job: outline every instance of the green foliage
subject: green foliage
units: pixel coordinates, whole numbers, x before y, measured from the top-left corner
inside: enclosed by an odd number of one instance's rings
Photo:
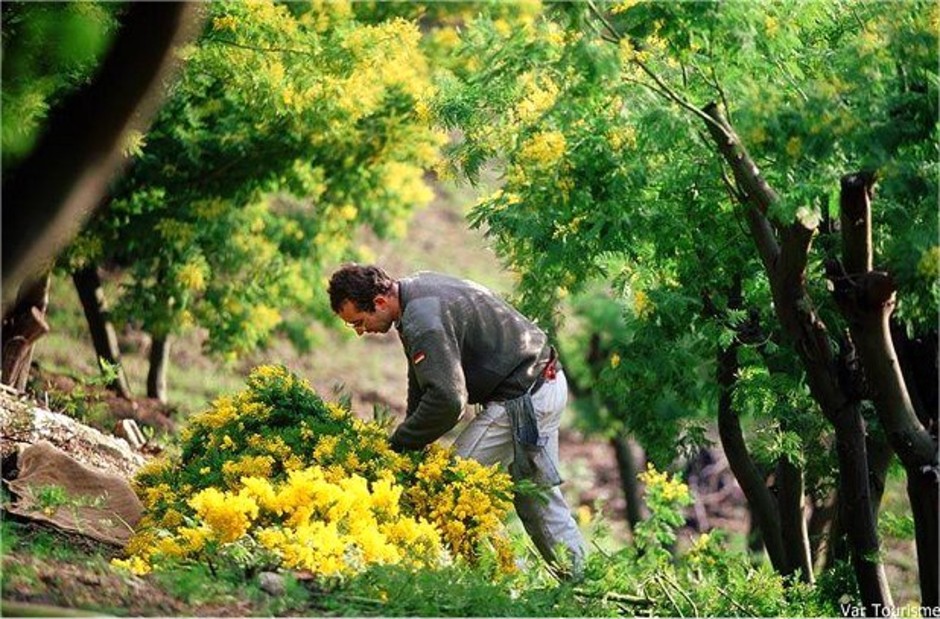
[[[668,550],[677,540],[675,532],[685,521],[682,509],[692,504],[693,500],[688,487],[681,480],[662,472],[658,472],[651,463],[646,471],[640,474],[638,479],[646,485],[646,500],[651,516],[637,524],[635,531],[636,550],[641,554],[642,561],[654,563],[668,562],[671,556]]]
[[[755,567],[745,553],[728,549],[719,531],[702,534],[683,551],[672,551],[677,541],[676,529],[684,523],[681,509],[691,503],[688,487],[679,480],[652,467],[639,477],[646,485],[646,502],[652,514],[637,527],[637,545],[608,556],[596,555],[588,562],[583,587],[587,592],[600,596],[605,592],[624,593],[644,602],[644,611],[653,616],[811,616],[832,614],[836,604],[818,595],[812,588],[795,583],[786,584],[765,562]]]
[[[288,613],[294,615],[329,613],[345,616],[618,616],[834,616],[838,601],[853,600],[851,572],[823,574],[815,591],[798,583],[788,586],[765,565],[755,567],[746,553],[729,550],[721,536],[714,532],[689,541],[676,539],[677,527],[682,525],[681,513],[689,498],[689,489],[675,477],[652,470],[645,472],[646,502],[650,507],[651,535],[641,532],[642,542],[610,555],[598,552],[589,555],[582,581],[560,585],[547,577],[543,564],[509,573],[493,575],[501,558],[487,551],[476,564],[460,562],[431,569],[392,565],[375,565],[350,578],[325,582],[297,581],[289,576],[285,577],[285,595],[274,599],[259,591],[255,570],[211,559],[186,565],[174,564],[147,577],[164,592],[190,605],[248,603],[271,614]],[[20,543],[36,543],[50,552],[68,546],[57,536],[21,531],[17,524],[14,532]],[[13,582],[39,581],[34,573],[5,573],[4,587]],[[13,539],[7,535],[13,525],[4,522],[4,541]],[[72,560],[87,560],[70,549]]]
[[[344,615],[421,616],[432,614],[443,616],[603,616],[619,615],[682,616],[828,616],[836,613],[837,601],[845,591],[827,583],[832,599],[820,597],[815,589],[794,582],[788,585],[766,565],[755,567],[746,554],[728,549],[718,533],[702,535],[686,549],[675,553],[676,529],[684,523],[681,511],[690,500],[688,487],[675,478],[652,469],[643,474],[651,516],[638,533],[638,544],[610,555],[599,552],[589,555],[582,581],[575,584],[550,584],[540,581],[541,570],[524,570],[495,581],[479,571],[463,566],[413,572],[395,566],[373,568],[348,581],[342,588],[324,594],[321,604],[328,610]]]
[[[463,60],[441,79],[432,109],[441,125],[460,132],[460,139],[447,150],[449,171],[477,183],[487,165],[500,177],[501,186],[475,206],[470,222],[486,229],[503,259],[520,274],[521,307],[548,322],[555,318],[559,300],[605,280],[622,315],[614,333],[600,337],[600,363],[576,361],[573,368],[591,380],[603,432],[631,431],[660,463],[673,457],[678,436],[694,436],[694,419],[713,414],[717,399],[715,360],[732,345],[739,346],[734,411],[759,431],[754,454],[766,464],[783,457],[805,466],[811,492],[831,483],[833,460],[827,450],[811,448],[829,442],[829,433],[807,391],[805,377],[776,320],[767,275],[700,109],[716,101],[778,197],[767,212],[774,226],[838,216],[839,176],[865,169],[877,170],[880,182],[873,205],[875,264],[890,271],[899,285],[897,318],[913,333],[935,330],[938,307],[937,248],[937,6],[926,3],[860,5],[849,2],[673,3],[629,2],[552,5],[527,23],[503,34],[485,14],[468,24],[454,52]],[[823,263],[839,256],[838,237],[821,232],[806,268],[807,287],[832,335],[845,327],[826,286]],[[613,325],[599,316],[594,294],[572,304],[589,325]],[[567,356],[591,357],[594,333],[591,328],[571,340]]]
[[[110,431],[113,418],[110,409],[104,399],[105,393],[103,387],[103,382],[107,377],[94,376],[90,378],[78,377],[72,387],[68,389],[61,389],[53,386],[46,391],[50,408],[58,411],[83,423],[101,430]]]
[[[57,510],[60,506],[67,504],[68,500],[68,496],[64,487],[56,485],[46,485],[31,489],[36,501],[36,505],[39,510],[50,514]]]
[[[787,224],[800,209],[827,209],[839,175],[862,168],[880,168],[884,177],[876,204],[876,236],[880,255],[897,254],[895,239],[910,249],[913,234],[927,233],[892,271],[903,277],[924,260],[923,272],[936,261],[925,257],[936,241],[936,188],[936,146],[935,126],[924,119],[936,118],[935,71],[924,46],[937,39],[929,25],[936,8],[910,4],[899,19],[883,4],[840,10],[827,3],[767,3],[752,8],[741,3],[707,4],[622,3],[604,23],[583,5],[552,11],[516,35],[500,38],[486,20],[475,22],[458,49],[469,58],[484,56],[483,70],[443,84],[435,108],[442,123],[462,129],[465,139],[451,151],[451,163],[473,180],[483,162],[496,157],[507,181],[500,191],[480,203],[475,221],[489,225],[504,256],[522,272],[523,292],[536,310],[549,311],[553,295],[544,280],[575,289],[615,251],[645,269],[673,274],[683,284],[716,293],[737,270],[755,268],[750,243],[733,218],[712,145],[701,139],[701,119],[670,102],[664,87],[685,103],[718,99],[729,103],[733,122],[772,185],[783,196],[773,216]],[[935,277],[925,277],[902,290],[910,299],[909,315],[936,314]],[[899,198],[918,223],[895,218]],[[904,40],[915,47],[912,57],[893,47]],[[895,125],[888,119],[907,114],[912,122]],[[904,71],[895,71],[894,58],[905,58]],[[616,46],[603,38],[622,37]]]
[[[857,606],[862,602],[856,579],[854,569],[849,561],[837,561],[834,565],[820,575],[816,583],[817,595],[823,600],[829,600],[832,607],[841,604]]]
[[[84,548],[80,545],[73,543],[73,539],[55,529],[33,524],[25,524],[4,519],[3,526],[4,543],[7,547],[4,556],[9,552],[18,552],[28,549],[30,554],[41,560],[73,561],[84,554]],[[63,493],[49,499],[53,501],[63,501],[55,505],[63,504],[66,500]]]
[[[0,523],[0,556],[6,556],[19,544],[19,537],[18,532],[19,526],[8,519],[3,519]]]
[[[157,572],[153,577],[156,583],[170,595],[191,606],[210,604],[221,605],[249,601],[263,608],[267,607],[268,612],[274,615],[301,608],[306,604],[309,594],[289,575],[285,575],[285,590],[283,595],[273,598],[260,589],[255,579],[246,578],[246,572],[231,566],[222,566],[211,568],[206,564],[178,565],[173,569]]]
[[[382,236],[401,233],[410,213],[431,201],[432,193],[423,181],[423,171],[434,163],[443,136],[426,125],[418,105],[430,84],[416,24],[398,19],[363,25],[356,21],[349,3],[225,3],[207,3],[208,25],[199,41],[178,51],[186,64],[151,129],[135,141],[140,154],[114,188],[110,202],[64,258],[70,269],[90,261],[126,265],[129,278],[114,311],[117,317],[138,322],[155,336],[166,336],[196,325],[208,329],[207,349],[233,358],[263,344],[286,317],[294,321],[295,340],[303,342],[296,320],[331,315],[322,295],[315,294],[325,276],[324,267],[358,255],[351,241],[353,232],[363,224]]]
[[[30,485],[29,490],[33,503],[31,510],[40,512],[46,516],[53,516],[61,509],[72,510],[77,520],[77,509],[83,507],[102,508],[107,497],[101,495],[93,497],[85,496],[72,497],[64,487],[54,484],[37,486]]]
[[[513,580],[495,581],[483,571],[465,566],[450,566],[435,570],[423,570],[415,572],[392,566],[373,569],[353,579],[342,589],[323,597],[322,604],[325,609],[343,616],[483,616],[490,617],[513,616],[592,616],[591,608],[580,603],[573,595],[569,587],[534,588]]]
[[[696,418],[712,409],[714,344],[701,316],[699,290],[717,290],[726,285],[744,239],[733,222],[714,217],[714,204],[724,193],[708,166],[668,156],[669,151],[687,151],[695,146],[686,140],[689,124],[683,119],[665,117],[652,97],[632,92],[630,100],[618,89],[619,50],[576,30],[579,23],[571,11],[552,14],[514,31],[518,35],[502,38],[484,19],[464,37],[467,58],[483,56],[483,71],[443,83],[435,106],[443,124],[461,128],[466,138],[449,152],[454,169],[474,178],[483,162],[494,158],[506,181],[501,189],[478,204],[471,221],[488,227],[498,249],[521,276],[521,306],[527,313],[550,320],[560,296],[574,295],[599,276],[611,282],[613,299],[623,316],[615,350],[602,341],[608,368],[594,361],[590,384],[609,410],[609,433],[621,426],[637,436],[656,460],[664,464],[681,451],[698,447]],[[597,325],[593,294],[574,304],[575,310],[587,312],[584,323]],[[591,331],[567,348],[566,360],[587,355]],[[700,235],[728,240],[719,246],[699,243]],[[693,207],[695,214],[677,214],[679,207]],[[646,132],[640,132],[641,121],[651,123]]]
[[[711,345],[703,334],[688,331],[688,325],[676,325],[668,315],[654,315],[654,303],[682,302],[683,291],[660,288],[646,292],[642,283],[624,272],[618,285],[606,291],[600,283],[573,297],[569,306],[574,317],[563,333],[560,340],[567,370],[576,383],[589,387],[589,398],[581,398],[575,403],[585,412],[576,419],[583,429],[608,435],[626,432],[640,440],[652,462],[665,466],[679,455],[690,456],[709,443],[703,437],[703,425],[715,407],[707,403],[714,390],[712,383],[713,365],[707,361]],[[674,340],[669,348],[661,345],[663,339]]]
[[[915,527],[913,517],[909,514],[896,514],[886,510],[882,510],[879,514],[878,526],[880,535],[902,540],[913,540],[915,537]]]
[[[3,57],[2,80],[2,134],[3,172],[8,172],[32,149],[49,111],[64,97],[89,79],[108,43],[116,25],[113,8],[106,3],[89,2],[71,3],[5,2],[2,9],[2,51]]]

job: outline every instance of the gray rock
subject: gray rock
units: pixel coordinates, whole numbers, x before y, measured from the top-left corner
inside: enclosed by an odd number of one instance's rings
[[[262,572],[258,574],[258,582],[261,589],[272,596],[278,597],[284,594],[285,588],[284,579],[282,575],[272,572]]]
[[[135,420],[131,419],[124,419],[117,422],[114,435],[127,441],[131,448],[135,450],[140,450],[146,442],[146,438],[144,437]]]
[[[42,441],[47,441],[82,463],[97,469],[128,477],[132,476],[146,462],[146,458],[132,449],[126,440],[110,435],[104,434],[65,415],[47,410],[24,398],[0,389],[0,444],[4,457],[26,446]]]

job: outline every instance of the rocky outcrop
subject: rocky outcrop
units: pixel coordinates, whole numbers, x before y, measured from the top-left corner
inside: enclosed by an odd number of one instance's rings
[[[3,389],[0,393],[0,447],[4,464],[3,477],[8,479],[15,476],[15,455],[25,447],[45,440],[68,454],[76,460],[95,469],[129,478],[147,461],[144,456],[134,451],[124,439],[102,433],[63,414],[47,410],[14,391]]]

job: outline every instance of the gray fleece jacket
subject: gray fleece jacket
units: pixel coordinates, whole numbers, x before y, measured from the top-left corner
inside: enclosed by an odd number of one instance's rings
[[[455,426],[466,404],[508,400],[520,396],[527,391],[550,358],[550,347],[545,333],[495,294],[478,284],[436,273],[422,272],[399,281],[399,298],[402,309],[401,319],[396,325],[409,362],[407,418],[392,435],[391,444],[394,449],[419,449],[433,442]]]

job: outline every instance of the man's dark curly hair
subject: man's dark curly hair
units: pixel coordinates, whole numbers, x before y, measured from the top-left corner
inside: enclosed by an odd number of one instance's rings
[[[332,310],[337,314],[346,300],[351,301],[359,311],[370,312],[375,311],[374,298],[379,295],[387,294],[393,289],[394,281],[382,268],[375,266],[367,266],[351,263],[344,265],[333,274],[330,280],[328,289]]]

